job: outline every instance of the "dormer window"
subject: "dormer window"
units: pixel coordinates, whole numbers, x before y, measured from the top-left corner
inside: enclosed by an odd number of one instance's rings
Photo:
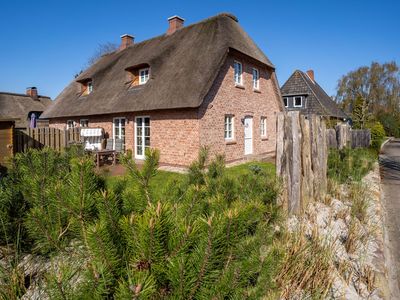
[[[80,84],[81,88],[81,95],[84,96],[88,95],[93,92],[93,83],[92,79],[88,78],[80,80],[76,81]]]
[[[303,97],[299,96],[295,96],[297,97],[294,97],[294,107],[302,107],[303,105]]]
[[[141,85],[146,83],[149,79],[149,68],[143,68],[145,69],[140,69],[139,72],[139,84]]]
[[[128,87],[133,87],[146,84],[150,78],[150,67],[147,63],[145,64],[141,64],[134,66],[126,68],[125,70],[127,73],[127,79],[126,84],[130,86]]]
[[[93,90],[93,85],[92,81],[88,81],[87,84],[86,91],[87,89],[87,94],[90,94]]]

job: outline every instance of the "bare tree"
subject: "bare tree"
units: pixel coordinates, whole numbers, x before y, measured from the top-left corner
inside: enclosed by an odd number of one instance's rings
[[[113,52],[117,50],[119,46],[114,43],[108,42],[107,43],[99,44],[96,50],[93,55],[89,58],[87,63],[88,67],[89,67],[95,63],[103,56]]]

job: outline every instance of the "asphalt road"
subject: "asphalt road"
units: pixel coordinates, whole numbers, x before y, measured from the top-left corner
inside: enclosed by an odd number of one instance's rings
[[[390,299],[400,299],[400,294],[399,290],[400,286],[400,139],[394,139],[383,147],[379,160],[381,176],[382,200],[385,210],[385,227],[386,234],[385,241],[389,256],[386,258],[388,270],[389,287],[391,295]]]

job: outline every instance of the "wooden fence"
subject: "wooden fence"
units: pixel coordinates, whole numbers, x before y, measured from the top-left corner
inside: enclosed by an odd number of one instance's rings
[[[46,127],[48,128],[34,128],[36,129],[27,128],[26,130],[22,130],[16,129],[14,135],[14,152],[23,152],[30,148],[36,148],[40,149],[46,146],[56,150],[61,151],[70,144],[75,143],[80,141],[80,133],[79,128],[75,128],[64,130],[53,128]]]
[[[309,201],[323,197],[326,193],[327,185],[327,159],[328,155],[327,138],[327,132],[325,122],[319,117],[314,115],[306,117],[294,111],[286,113],[279,113],[277,120],[277,148],[276,161],[277,175],[282,178],[283,184],[283,191],[281,201],[290,214],[299,214],[306,206]]]
[[[370,130],[353,130],[349,125],[345,124],[340,124],[342,125],[337,125],[335,129],[327,129],[328,148],[335,148],[342,149],[346,147],[353,148],[366,148],[370,146],[371,140],[371,134]]]

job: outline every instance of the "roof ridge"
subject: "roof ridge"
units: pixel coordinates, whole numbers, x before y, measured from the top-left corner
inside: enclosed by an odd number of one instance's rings
[[[239,22],[237,17],[234,15],[230,13],[220,13],[218,14],[201,20],[183,27],[177,30],[176,32],[179,32],[187,29],[197,25],[211,21],[220,17],[228,17],[234,20],[235,22]],[[166,33],[162,33],[164,34],[157,35],[153,37],[143,40],[137,43],[135,43],[121,51],[117,50],[116,50],[105,55],[103,56],[105,56],[119,52],[122,52],[127,49],[131,49],[140,44],[162,37],[168,37],[173,36],[173,34],[169,35],[166,34]]]
[[[0,94],[7,95],[20,96],[32,98],[30,96],[22,93],[6,92],[4,92],[0,91]],[[38,97],[42,98],[46,98],[51,99],[51,97],[42,95],[38,95]]]

